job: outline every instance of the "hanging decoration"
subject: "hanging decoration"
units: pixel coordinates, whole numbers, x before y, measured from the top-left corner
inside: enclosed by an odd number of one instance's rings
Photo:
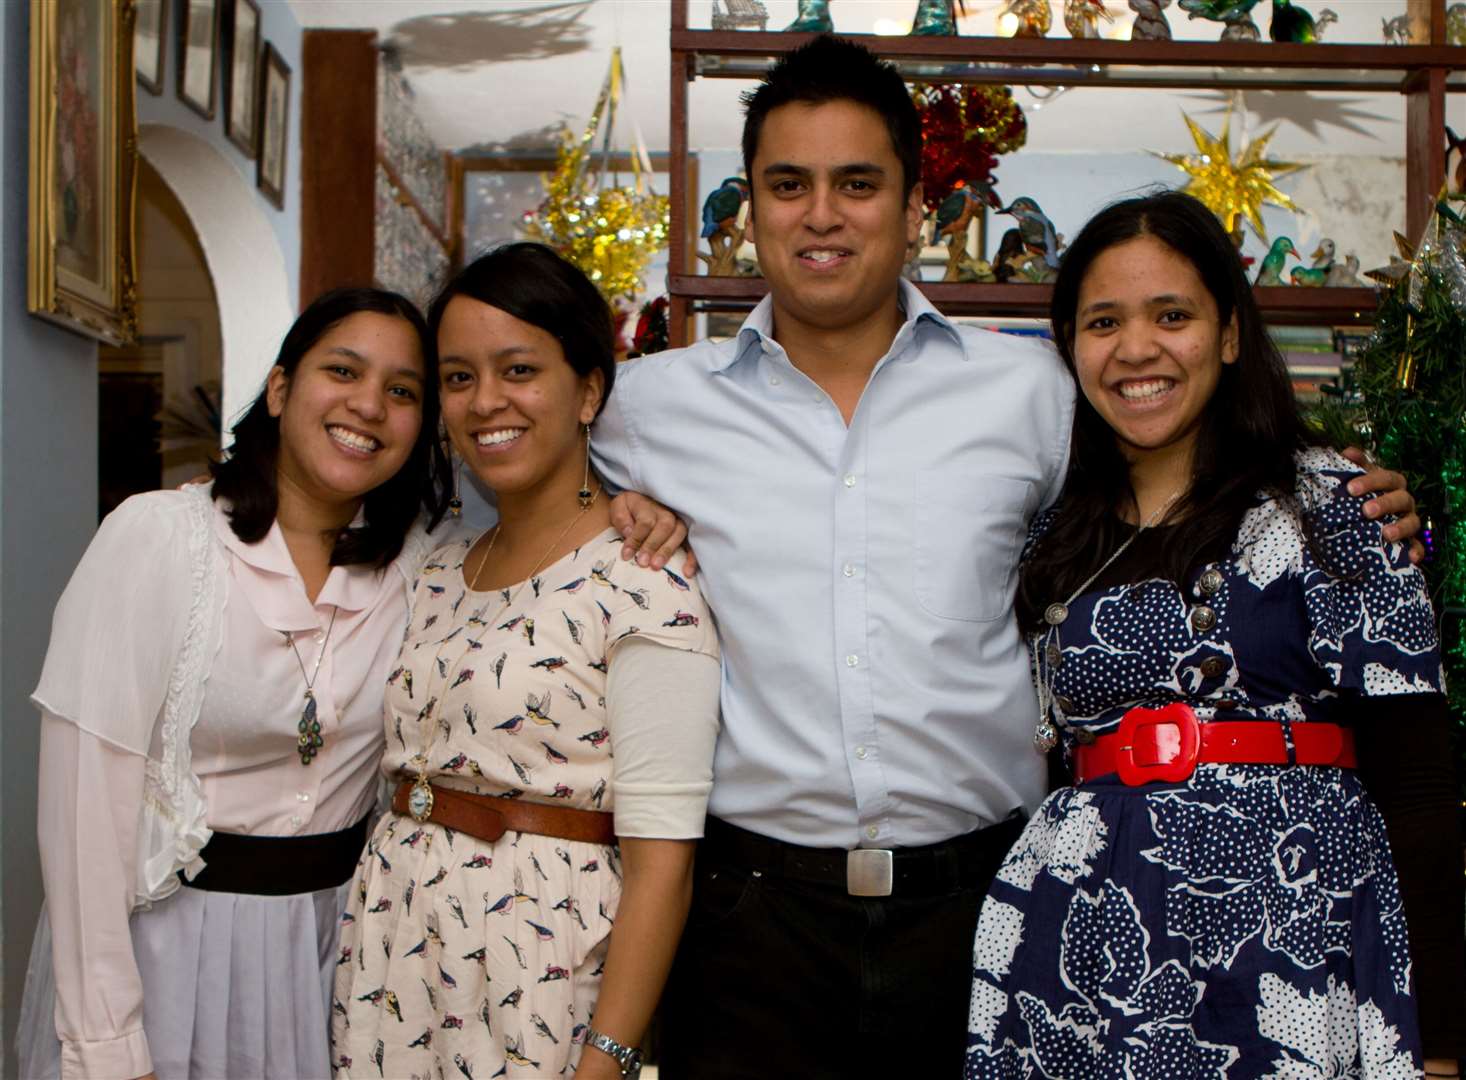
[[[1421,243],[1412,248],[1397,236],[1409,265],[1381,295],[1373,333],[1353,364],[1314,412],[1315,419],[1332,441],[1373,447],[1384,461],[1405,472],[1420,515],[1428,524],[1426,574],[1441,623],[1442,643],[1459,776],[1466,773],[1466,630],[1466,442],[1466,383],[1461,378],[1460,342],[1466,339],[1466,261],[1462,247],[1466,232],[1457,197],[1441,195]]]
[[[586,273],[608,301],[636,295],[641,289],[643,275],[654,255],[667,245],[669,230],[669,200],[652,189],[650,159],[639,142],[631,156],[632,184],[621,186],[611,174],[612,135],[625,81],[620,48],[613,48],[608,71],[586,128],[578,139],[566,132],[553,172],[545,177],[546,196],[537,209],[525,215],[524,226],[527,237],[550,246]],[[602,141],[598,151],[593,145],[599,132]]]
[[[1234,109],[1229,106],[1220,135],[1213,137],[1187,115],[1183,115],[1196,146],[1197,154],[1171,154],[1152,151],[1154,155],[1174,164],[1192,178],[1183,190],[1199,199],[1215,213],[1229,232],[1234,232],[1241,217],[1250,224],[1260,239],[1267,241],[1267,235],[1259,210],[1266,203],[1299,213],[1300,208],[1274,185],[1275,178],[1308,166],[1270,159],[1265,156],[1268,143],[1278,128],[1276,124],[1257,139],[1244,142],[1234,158],[1230,144],[1230,126]]]

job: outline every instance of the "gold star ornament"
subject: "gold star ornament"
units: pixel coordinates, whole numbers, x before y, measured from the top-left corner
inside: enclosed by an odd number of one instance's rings
[[[1182,113],[1197,148],[1198,154],[1168,154],[1151,151],[1157,156],[1176,165],[1192,178],[1182,190],[1198,199],[1215,213],[1229,233],[1235,229],[1238,217],[1244,217],[1263,241],[1268,239],[1260,213],[1262,205],[1269,204],[1296,212],[1301,209],[1273,184],[1276,177],[1308,166],[1273,160],[1265,156],[1267,145],[1277,129],[1276,124],[1260,137],[1245,144],[1234,159],[1230,145],[1230,126],[1232,111],[1229,107],[1220,136],[1213,137],[1188,116]]]

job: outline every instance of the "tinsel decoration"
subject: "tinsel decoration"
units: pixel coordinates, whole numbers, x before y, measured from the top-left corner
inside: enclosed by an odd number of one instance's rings
[[[667,245],[669,229],[669,199],[651,189],[649,160],[641,145],[631,155],[633,184],[625,187],[611,182],[609,166],[612,134],[625,80],[619,46],[612,51],[610,66],[586,128],[577,140],[568,130],[557,153],[555,169],[545,177],[546,196],[537,209],[524,215],[526,237],[550,246],[587,274],[608,301],[636,295],[641,289],[643,273],[656,253]],[[592,148],[598,132],[603,136],[600,150]]]
[[[1230,234],[1237,225],[1239,217],[1245,218],[1263,242],[1268,239],[1259,210],[1266,203],[1297,212],[1301,209],[1274,185],[1275,177],[1307,167],[1299,164],[1273,160],[1265,156],[1267,145],[1277,129],[1276,125],[1261,136],[1242,145],[1234,158],[1230,144],[1230,128],[1233,109],[1230,104],[1219,136],[1211,136],[1189,116],[1183,115],[1197,150],[1195,155],[1150,152],[1175,165],[1192,178],[1182,190],[1197,198],[1216,214]]]
[[[995,183],[993,175],[999,156],[1024,146],[1028,126],[1023,112],[1007,87],[968,85],[930,85],[916,88],[912,95],[920,117],[923,136],[920,174],[926,208],[931,213],[962,183]]]
[[[1456,209],[1443,196],[1405,275],[1381,295],[1373,333],[1352,367],[1348,368],[1313,416],[1334,443],[1372,446],[1383,461],[1404,472],[1426,526],[1424,567],[1440,624],[1458,773],[1466,783],[1466,380],[1462,379],[1461,342],[1466,339],[1466,267],[1462,247],[1466,226]]]

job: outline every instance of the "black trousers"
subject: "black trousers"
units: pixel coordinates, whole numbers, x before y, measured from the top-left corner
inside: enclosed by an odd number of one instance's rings
[[[753,857],[743,841],[753,835],[713,821],[698,853],[692,908],[661,1008],[660,1075],[666,1080],[872,1078],[911,1080],[962,1076],[972,971],[972,949],[978,911],[991,879],[1023,824],[1012,820],[957,841],[955,853],[937,852],[950,870],[908,892],[880,898],[851,897],[840,885],[814,883],[779,872],[778,842],[755,838]],[[768,861],[755,854],[760,844],[775,845]]]

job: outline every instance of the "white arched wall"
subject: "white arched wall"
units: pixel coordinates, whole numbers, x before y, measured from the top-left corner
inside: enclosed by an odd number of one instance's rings
[[[222,346],[222,413],[226,435],[234,419],[256,396],[295,315],[285,260],[268,217],[239,172],[217,149],[195,135],[169,125],[145,124],[140,127],[140,151],[178,199],[197,234],[213,283],[219,311]]]

